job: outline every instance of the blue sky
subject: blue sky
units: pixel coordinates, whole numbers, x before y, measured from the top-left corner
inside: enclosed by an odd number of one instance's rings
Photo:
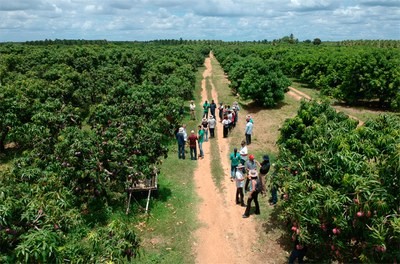
[[[197,40],[208,39],[231,41],[273,40],[292,34],[300,40],[319,38],[324,41],[367,39],[400,39],[400,0],[269,0],[189,0],[185,1],[173,0],[0,0],[0,42],[54,39],[97,39],[120,40],[189,39]]]

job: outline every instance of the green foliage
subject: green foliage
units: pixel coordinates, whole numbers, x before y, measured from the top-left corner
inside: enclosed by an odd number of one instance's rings
[[[213,50],[231,81],[231,85],[236,93],[244,79],[244,73],[252,68],[251,60],[246,57],[261,58],[266,62],[273,60],[279,62],[279,69],[287,76],[297,79],[313,88],[320,90],[323,95],[331,96],[348,104],[357,105],[367,104],[377,107],[399,111],[400,93],[398,89],[400,76],[400,55],[398,48],[400,41],[352,41],[331,43],[327,42],[321,43],[319,39],[314,39],[314,46],[306,43],[292,45],[288,36],[278,41],[274,41],[272,45],[249,43],[222,45],[214,45]],[[260,87],[266,82],[261,80],[264,75],[260,75],[250,81],[250,87],[255,86]],[[257,74],[260,68],[256,65],[253,74]],[[241,65],[241,69],[234,69],[233,65]],[[239,63],[242,59],[250,64]],[[283,80],[279,73],[277,78]]]
[[[303,243],[315,248],[325,256],[347,262],[352,261],[356,258],[363,262],[391,262],[395,259],[399,260],[398,249],[400,238],[397,225],[400,218],[398,188],[400,183],[399,172],[400,120],[398,116],[383,115],[375,120],[370,120],[358,128],[355,121],[329,107],[328,103],[303,102],[295,118],[287,120],[281,130],[281,135],[278,142],[281,152],[276,168],[275,184],[280,186],[286,198],[282,205],[282,218],[287,220],[299,230],[293,234]]]
[[[233,56],[228,56],[223,63],[228,71],[228,73],[231,83],[230,85],[234,93],[239,93],[242,98],[247,99],[251,99],[259,105],[266,107],[271,107],[275,106],[284,99],[284,94],[290,84],[290,82],[282,72],[277,61],[270,59],[265,60],[261,58],[253,56],[249,56],[238,59]]]
[[[191,98],[195,84],[194,71],[203,62],[205,49],[199,46],[183,46],[179,47],[135,45],[30,46],[17,44],[13,46],[0,46],[0,69],[1,81],[0,98],[3,102],[0,107],[0,148],[13,141],[22,154],[14,160],[10,170],[0,172],[0,262],[11,263],[62,263],[71,261],[75,263],[100,263],[109,262],[127,263],[139,254],[139,239],[134,232],[133,219],[121,217],[113,220],[112,215],[123,207],[130,184],[145,180],[158,172],[161,158],[166,157],[175,130],[182,118],[180,110],[185,99]]]

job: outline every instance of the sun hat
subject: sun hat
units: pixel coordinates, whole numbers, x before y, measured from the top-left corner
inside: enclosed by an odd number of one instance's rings
[[[244,168],[245,166],[243,164],[239,164],[236,168]]]
[[[191,130],[191,133],[194,134],[196,132],[193,130]]]
[[[258,175],[257,171],[255,170],[251,170],[250,169],[249,174],[252,178],[256,178]]]

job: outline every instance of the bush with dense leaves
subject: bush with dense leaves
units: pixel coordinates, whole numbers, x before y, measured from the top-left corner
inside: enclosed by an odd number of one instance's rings
[[[290,224],[293,238],[298,238],[300,242],[316,250],[327,258],[337,259],[346,262],[360,261],[365,262],[393,262],[400,260],[400,199],[398,193],[400,182],[400,117],[393,115],[383,115],[376,119],[367,121],[363,126],[357,126],[358,122],[349,118],[342,113],[338,113],[326,103],[314,102],[308,103],[303,101],[296,117],[286,121],[281,130],[281,135],[279,140],[280,156],[276,166],[275,184],[282,188],[284,200],[281,204],[282,210],[281,217]]]

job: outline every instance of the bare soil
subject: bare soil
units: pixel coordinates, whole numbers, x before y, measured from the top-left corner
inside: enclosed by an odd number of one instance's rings
[[[257,220],[254,214],[245,219],[242,218],[245,208],[235,204],[235,199],[236,187],[235,183],[230,181],[230,168],[229,153],[231,152],[230,145],[231,138],[223,138],[222,131],[222,125],[218,123],[216,129],[216,138],[211,139],[207,142],[203,142],[204,159],[197,160],[198,166],[194,174],[195,184],[197,193],[201,200],[198,213],[198,218],[201,223],[201,227],[197,230],[195,235],[196,241],[193,248],[196,256],[196,263],[282,263],[286,262],[285,253],[279,244],[273,240],[267,241],[263,237],[263,227],[261,222]],[[205,59],[205,70],[203,74],[201,98],[203,103],[207,98],[206,79],[211,80],[212,94],[213,99],[218,103],[218,95],[211,78],[213,71],[211,62],[212,54],[210,58]],[[224,178],[222,182],[222,190],[217,188],[212,178],[211,167],[211,159],[220,159],[224,174]],[[210,144],[217,144],[220,150],[219,157],[211,157]],[[244,117],[239,122],[235,129],[244,130]],[[242,117],[246,114],[246,110],[241,112]],[[252,117],[257,118],[257,114],[255,112]]]

